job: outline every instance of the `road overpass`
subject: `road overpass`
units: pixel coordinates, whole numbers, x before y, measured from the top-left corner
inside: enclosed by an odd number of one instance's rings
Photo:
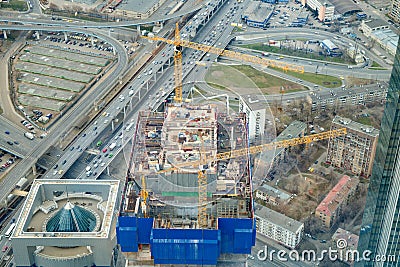
[[[66,29],[62,27],[49,27],[37,25],[24,26],[22,25],[13,25],[20,28],[17,30],[32,30],[67,31],[76,31],[90,34],[112,45],[117,54],[118,58],[117,65],[96,87],[94,91],[85,95],[81,101],[76,104],[61,117],[51,132],[42,140],[34,146],[32,150],[28,153],[20,163],[16,165],[0,183],[0,203],[5,204],[6,197],[15,186],[19,179],[27,174],[41,156],[47,151],[49,147],[57,143],[66,131],[74,125],[76,119],[81,117],[92,109],[92,105],[97,99],[108,91],[120,78],[126,70],[128,62],[128,57],[124,47],[116,40],[104,34],[93,31],[87,29],[83,30],[78,28],[70,28]],[[5,27],[12,27],[12,25],[1,25],[0,28]]]

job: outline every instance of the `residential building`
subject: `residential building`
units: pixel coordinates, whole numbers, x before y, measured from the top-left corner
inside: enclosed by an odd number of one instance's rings
[[[256,231],[281,244],[289,248],[293,249],[297,247],[301,240],[303,236],[304,232],[304,224],[275,211],[265,207],[261,205],[256,205],[255,207]]]
[[[359,239],[359,236],[352,233],[341,228],[338,228],[334,234],[333,235],[331,240],[332,246],[332,248],[338,250],[340,255],[339,260],[344,262],[350,265],[356,260],[352,252],[357,250],[358,243]]]
[[[400,0],[391,0],[391,6],[389,14],[388,12],[389,17],[390,17],[396,22],[400,22]]]
[[[371,20],[363,20],[359,28],[363,33],[366,37],[370,37],[372,33],[376,31],[389,29],[389,24],[385,21],[381,19],[375,19]]]
[[[329,228],[336,222],[339,217],[341,213],[342,208],[347,205],[348,199],[352,196],[355,191],[359,181],[357,178],[351,178],[348,176],[344,175],[321,202],[316,209],[315,215],[317,219],[321,220],[321,221],[325,227]]]
[[[259,139],[264,135],[265,129],[265,125],[266,113],[268,105],[264,97],[257,95],[249,95],[245,96],[239,96],[239,112],[242,112],[246,114],[248,125],[249,138],[255,140]]]
[[[270,170],[276,169],[288,156],[293,147],[287,147],[285,148],[276,148],[275,150],[265,151],[261,153],[259,157],[255,161],[253,172],[253,181],[260,182],[266,179],[268,180],[272,180],[274,176],[271,176]],[[274,139],[273,142],[277,141],[281,141],[293,138],[302,137],[306,134],[307,125],[303,122],[299,121],[294,121],[287,126],[288,127]]]
[[[344,117],[336,116],[335,117],[332,122],[331,130],[343,128],[347,128],[347,134],[345,135],[329,139],[327,154],[326,163],[333,165],[333,166],[350,170],[357,175],[368,177],[371,175],[373,162],[374,158],[378,139],[379,131],[371,126],[367,126]]]
[[[289,194],[279,189],[273,187],[266,184],[264,184],[256,189],[255,192],[255,197],[258,199],[263,201],[267,204],[271,204],[276,206],[281,204],[285,204],[290,201],[291,197]]]
[[[398,45],[393,67],[389,83],[386,104],[381,122],[379,138],[369,187],[367,197],[360,233],[358,251],[362,252],[367,250],[371,251],[370,258],[373,259],[377,255],[383,255],[388,258],[391,257],[391,261],[379,262],[369,261],[365,259],[354,264],[358,266],[399,266],[400,243],[398,242],[400,227],[400,171],[399,173],[400,159],[399,151],[400,143],[400,109],[399,105],[400,81],[400,46]]]
[[[387,87],[387,83],[381,82],[376,84],[355,86],[350,88],[345,87],[341,90],[333,92],[327,90],[323,90],[315,92],[311,92],[311,112],[319,112],[329,110],[336,110],[347,106],[356,105],[365,105],[369,103],[380,102],[384,102],[386,98]]]

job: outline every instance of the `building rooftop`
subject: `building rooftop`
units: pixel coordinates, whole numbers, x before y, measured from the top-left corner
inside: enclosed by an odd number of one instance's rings
[[[382,30],[378,30],[373,32],[372,35],[373,35],[389,48],[390,50],[395,51],[396,51],[397,45],[399,38],[399,36],[391,30],[389,29],[386,29]]]
[[[358,183],[358,179],[354,178],[353,179],[346,175],[344,175],[317,207],[315,210],[331,216],[336,212],[338,206],[347,198],[349,193],[356,187]]]
[[[385,27],[385,26],[389,27],[389,24],[385,21],[381,19],[375,19],[371,20],[363,21],[363,23],[372,29],[380,27]]]
[[[359,236],[343,229],[342,228],[338,228],[332,237],[332,242],[333,240],[336,244],[336,240],[343,239],[347,241],[347,248],[357,248],[358,244]]]
[[[379,130],[374,128],[371,126],[369,126],[353,121],[350,119],[338,116],[335,116],[334,120],[333,118],[333,123],[334,123],[341,126],[348,128],[348,129],[356,131],[361,132],[368,135],[372,137],[377,137],[375,136],[379,135]]]
[[[268,105],[266,100],[265,97],[257,94],[250,94],[252,95],[240,96],[240,101],[242,101],[253,111],[261,110],[265,110]]]
[[[95,230],[96,224],[96,216],[90,211],[82,207],[73,204],[68,200],[67,203],[47,222],[46,229],[47,232],[90,232]]]
[[[265,184],[261,186],[256,189],[262,192],[266,193],[271,196],[280,198],[280,199],[284,200],[288,200],[290,197],[290,195],[285,192],[282,191],[278,189],[273,187],[266,184]]]
[[[329,48],[327,49],[333,50],[338,49],[338,48],[331,40],[327,39],[326,39],[321,42]]]
[[[353,13],[357,12],[362,11],[360,7],[354,3],[353,2],[352,0],[329,0],[331,4],[335,6],[335,10],[339,13],[343,15],[347,13]]]
[[[335,91],[336,95],[332,96],[331,92],[328,90],[323,90],[314,92],[311,96],[312,103],[313,102],[321,102],[325,100],[328,102],[333,99],[339,99],[342,97],[351,97],[356,95],[373,94],[378,91],[380,92],[384,90],[382,88],[386,88],[387,90],[388,84],[383,82],[382,83],[381,85],[371,84],[373,85],[366,85],[354,87],[350,89],[345,90],[341,90]],[[381,88],[380,86],[384,86]]]
[[[132,0],[128,1],[123,1],[119,4],[117,8],[122,10],[126,10],[133,11],[140,13],[147,13],[156,3],[160,1],[161,0]]]
[[[246,17],[250,20],[259,22],[263,22],[268,18],[269,14],[273,12],[273,10],[270,5],[271,4],[263,3],[260,1],[251,1],[247,8],[246,9],[243,13],[242,17],[244,18]]]
[[[295,232],[304,224],[300,222],[286,216],[280,213],[268,208],[258,204],[256,204],[255,207],[255,215],[262,218],[267,220],[272,223],[287,230],[293,232]]]
[[[109,180],[100,181],[90,180],[59,180],[41,179],[34,181],[28,194],[14,232],[13,238],[30,238],[35,237],[40,238],[49,235],[47,232],[52,232],[51,238],[66,238],[78,236],[84,238],[108,238],[110,232],[119,190],[119,180]]]

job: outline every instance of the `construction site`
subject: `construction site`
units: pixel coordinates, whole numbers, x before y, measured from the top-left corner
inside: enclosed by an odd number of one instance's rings
[[[171,40],[160,37],[141,36],[152,41],[161,41],[174,45],[174,75],[175,83],[173,104],[165,104],[163,112],[139,111],[122,198],[117,226],[117,238],[119,249],[124,256],[127,266],[139,266],[159,264],[216,265],[221,262],[245,263],[247,256],[255,244],[256,234],[256,226],[254,212],[252,170],[256,168],[253,155],[276,149],[305,144],[346,134],[346,129],[337,129],[312,135],[295,137],[287,140],[276,140],[266,144],[250,145],[249,130],[253,109],[237,113],[229,113],[229,104],[219,106],[216,102],[196,103],[183,103],[182,84],[182,47],[189,48],[255,63],[303,73],[304,67],[256,57],[201,44],[181,40],[178,23],[175,30],[175,39]],[[128,127],[134,126],[132,120]]]
[[[241,113],[232,116],[220,111],[215,104],[200,105],[168,105],[164,113],[141,111],[139,117],[131,157],[131,164],[120,212],[119,227],[119,238],[126,242],[119,242],[123,252],[139,252],[136,258],[142,258],[150,248],[155,264],[172,263],[201,264],[216,264],[220,253],[233,253],[244,254],[249,253],[255,241],[255,225],[253,219],[253,204],[250,174],[249,157],[245,155],[229,160],[216,160],[217,155],[235,149],[244,149],[248,142],[245,114]],[[136,235],[136,248],[124,229],[124,222],[135,220],[137,224],[137,231],[131,231],[128,235]],[[162,257],[169,256],[172,250],[176,253],[174,262]],[[153,230],[153,236],[146,236],[144,229]],[[173,250],[177,242],[185,248]],[[198,244],[204,244],[203,248],[197,248]],[[234,140],[222,145],[227,140]]]

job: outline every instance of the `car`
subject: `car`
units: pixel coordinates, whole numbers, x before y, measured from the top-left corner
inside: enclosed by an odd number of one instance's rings
[[[58,172],[58,174],[62,174],[64,172],[61,168]]]
[[[82,136],[82,137],[86,137],[87,134],[85,132]]]
[[[101,151],[104,153],[108,152],[107,151],[107,148],[105,148]]]
[[[100,166],[102,167],[105,166],[105,162],[102,162]]]
[[[53,168],[53,169],[57,169],[58,168],[58,164],[56,164]]]
[[[95,172],[94,171],[93,176],[96,176],[97,174],[97,172]]]
[[[9,131],[5,131],[5,134],[9,135],[11,133]]]
[[[3,246],[2,251],[3,252],[7,251],[9,247],[7,246]]]
[[[320,243],[326,243],[328,241],[324,240],[321,240]]]
[[[7,144],[12,145],[13,145],[13,142],[9,141],[7,141]]]
[[[317,159],[314,163],[314,164],[318,164],[318,160]]]
[[[112,158],[113,156],[113,154],[111,152],[109,155],[109,158]]]
[[[14,141],[14,144],[19,145],[19,142],[18,141]]]
[[[108,157],[110,155],[108,153],[104,155],[104,157]]]
[[[99,155],[98,154],[97,159],[101,159],[101,155]]]
[[[73,151],[74,149],[73,145],[70,149],[70,151]]]

